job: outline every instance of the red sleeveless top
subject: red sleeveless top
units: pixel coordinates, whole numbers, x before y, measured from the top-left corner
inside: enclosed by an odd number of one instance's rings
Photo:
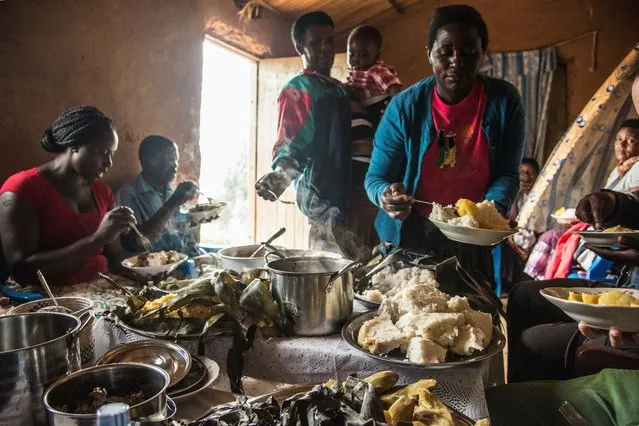
[[[98,210],[94,212],[78,213],[73,210],[51,182],[39,172],[36,167],[15,174],[8,178],[0,189],[0,195],[9,192],[17,194],[21,199],[32,204],[37,211],[39,224],[40,238],[39,251],[46,251],[52,250],[67,246],[94,233],[108,210],[114,205],[115,201],[111,188],[105,183],[101,181],[95,181],[90,184]],[[96,279],[98,272],[106,273],[108,269],[107,261],[103,254],[103,247],[94,253],[88,253],[85,261],[71,269],[47,275],[47,280],[54,285],[71,285]]]

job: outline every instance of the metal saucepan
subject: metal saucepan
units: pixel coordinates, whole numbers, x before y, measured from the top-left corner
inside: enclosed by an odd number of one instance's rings
[[[66,404],[70,410],[73,403],[82,400],[88,400],[90,392],[96,387],[102,387],[106,389],[108,394],[122,396],[133,392],[142,391],[146,400],[130,407],[131,420],[137,420],[147,418],[166,418],[168,412],[166,390],[170,381],[169,375],[163,370],[154,366],[135,363],[118,363],[98,366],[82,370],[71,375],[58,380],[46,390],[43,399],[43,404],[48,413],[49,422],[50,426],[92,426],[96,424],[98,414],[73,414],[59,409]]]
[[[42,406],[41,399],[44,389],[57,379],[80,369],[80,351],[77,337],[93,320],[95,315],[90,310],[77,318],[71,315],[62,313],[28,313],[0,317],[0,424],[23,425],[46,424],[46,414]]]
[[[268,262],[266,266],[270,273],[271,287],[274,297],[287,314],[292,317],[295,323],[293,329],[297,335],[310,336],[317,336],[338,333],[345,322],[352,313],[352,304],[354,295],[352,272],[362,265],[358,262],[353,262],[349,260],[324,257],[295,257],[275,260]]]

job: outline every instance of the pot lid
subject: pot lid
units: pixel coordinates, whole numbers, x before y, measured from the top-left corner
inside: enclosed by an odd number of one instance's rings
[[[155,366],[162,369],[167,372],[170,378],[169,386],[173,386],[185,378],[191,369],[192,361],[190,353],[184,348],[174,343],[160,340],[143,340],[122,345],[110,351],[97,361],[96,365],[101,365],[128,362],[132,362]]]

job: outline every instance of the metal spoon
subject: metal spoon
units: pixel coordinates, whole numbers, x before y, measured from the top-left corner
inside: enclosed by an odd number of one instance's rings
[[[252,258],[256,256],[264,247],[266,245],[268,245],[285,233],[286,229],[285,227],[282,227],[265,242],[260,244],[260,246],[248,257]]]
[[[292,201],[287,201],[279,199],[277,195],[272,191],[268,189],[265,190],[276,198],[276,201],[278,201],[284,204],[289,205],[293,205],[296,203]]]
[[[133,225],[132,228],[137,235],[142,246],[146,251],[151,252],[152,252],[152,246],[149,239],[145,236],[139,230],[136,225]]]
[[[434,203],[432,202],[424,201],[416,199],[413,199],[413,202],[416,203],[430,205],[434,205]]]
[[[121,291],[128,298],[126,302],[131,308],[134,312],[138,310],[146,304],[147,299],[141,296],[136,295],[129,290],[119,284],[119,283],[103,273],[99,272],[98,275],[102,278],[113,285]]]
[[[39,280],[49,297],[53,302],[55,306],[55,311],[64,313],[68,313],[72,312],[68,308],[60,306],[58,302],[54,296],[48,284],[41,271],[39,270],[38,269],[37,274]]]

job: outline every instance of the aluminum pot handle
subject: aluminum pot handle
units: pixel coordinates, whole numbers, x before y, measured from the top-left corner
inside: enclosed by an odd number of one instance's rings
[[[96,317],[94,311],[90,310],[80,315],[81,325],[78,330],[74,333],[70,333],[70,342],[72,342],[78,338],[86,328],[92,325]]]
[[[347,273],[355,269],[362,267],[364,265],[359,261],[354,261],[347,265],[335,273],[330,277],[325,289],[326,293],[331,293],[334,281],[341,277]]]

